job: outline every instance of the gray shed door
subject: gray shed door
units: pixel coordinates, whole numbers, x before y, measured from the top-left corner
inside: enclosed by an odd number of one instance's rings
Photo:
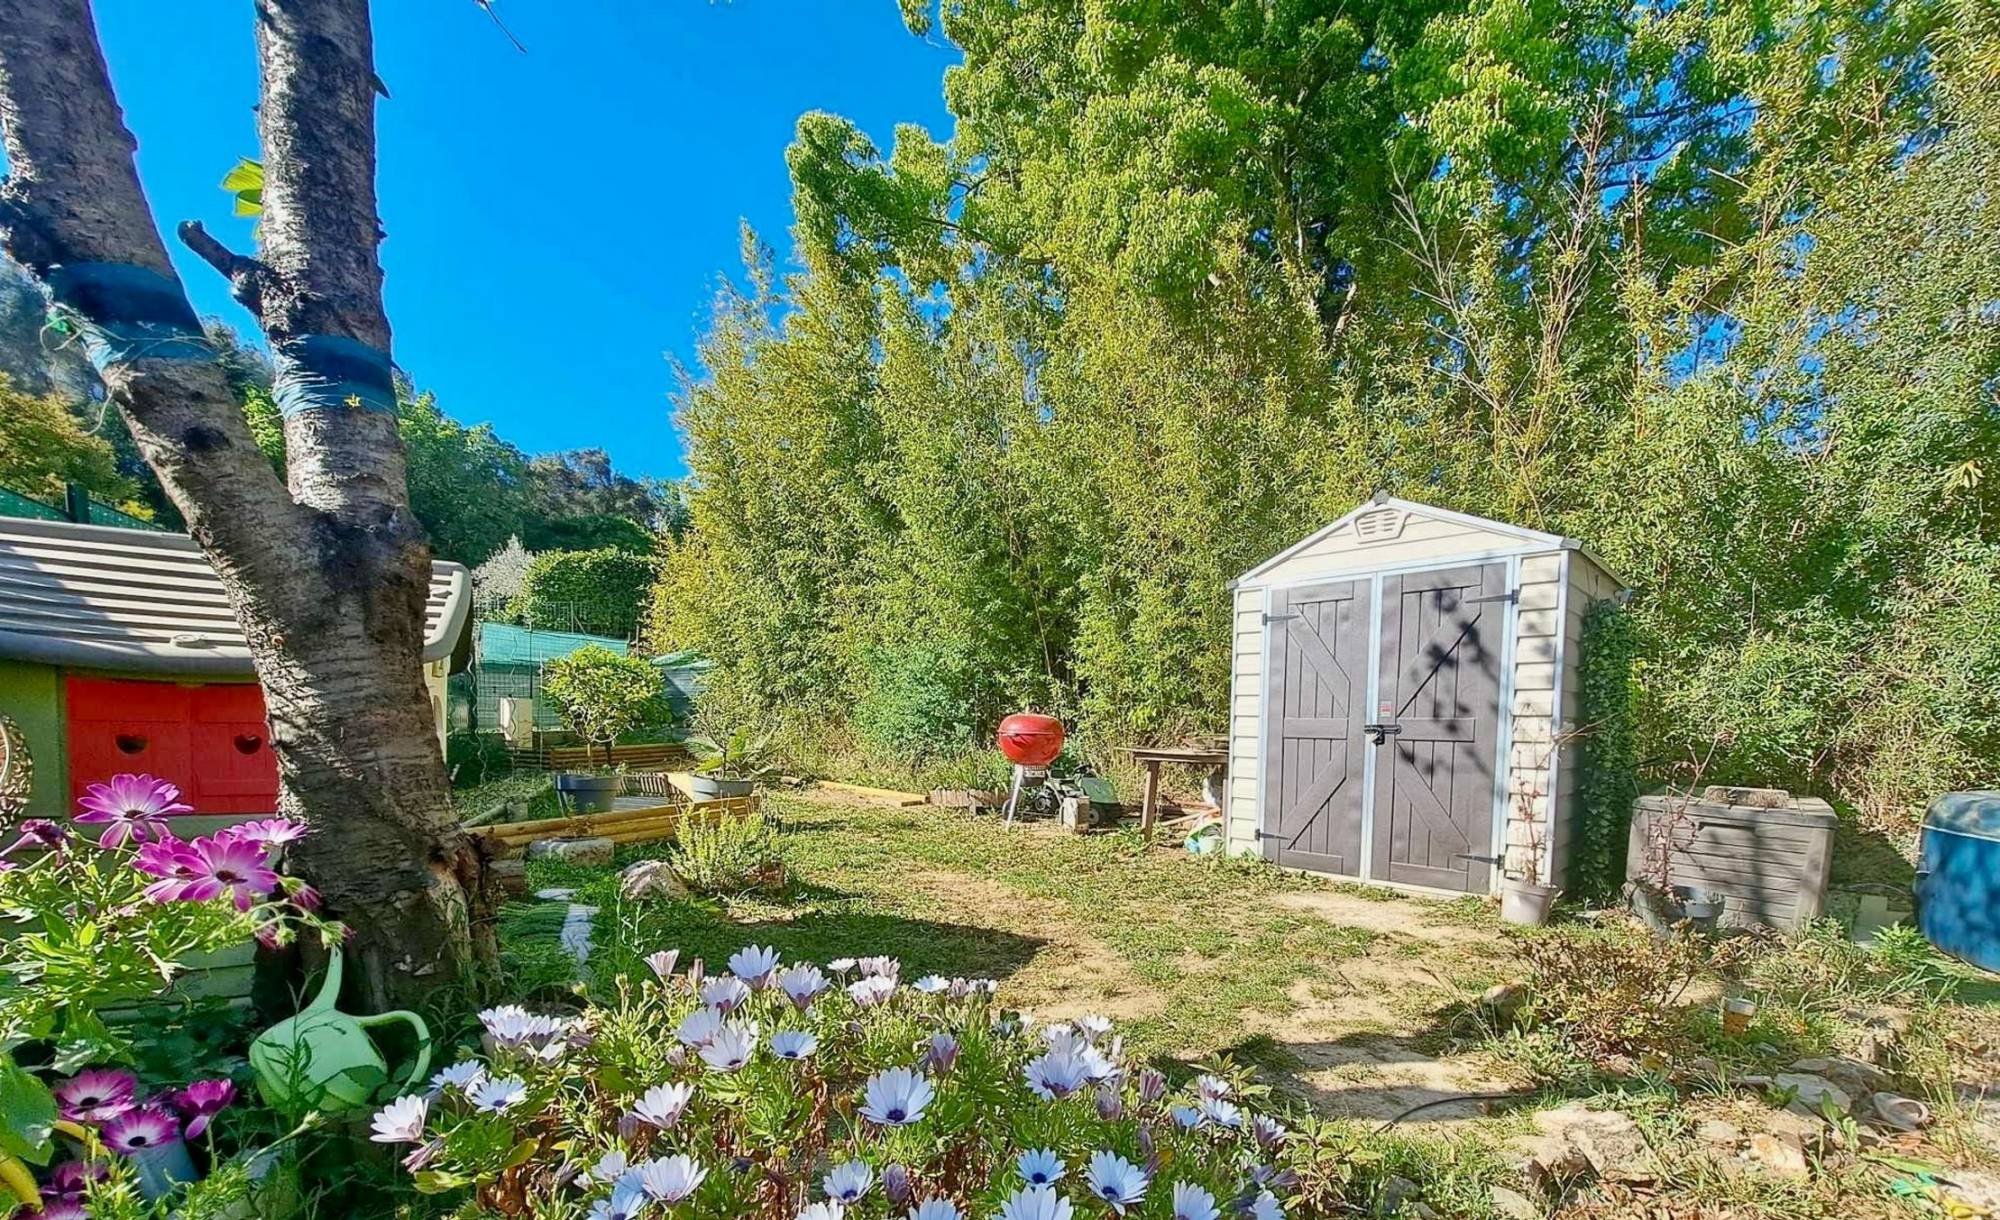
[[[1262,835],[1263,855],[1283,865],[1343,875],[1358,875],[1361,863],[1364,747],[1360,729],[1367,695],[1369,580],[1340,581],[1273,591],[1270,604],[1267,711],[1269,748],[1265,792],[1266,824]]]
[[[1481,893],[1490,889],[1489,863],[1472,857],[1490,855],[1496,773],[1502,640],[1508,600],[1504,566],[1498,563],[1382,577],[1379,670],[1374,721],[1394,726],[1376,750],[1371,875],[1377,880]]]

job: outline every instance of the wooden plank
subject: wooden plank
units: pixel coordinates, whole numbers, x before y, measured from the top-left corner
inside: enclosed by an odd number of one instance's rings
[[[928,804],[927,794],[919,794],[826,780],[814,781],[815,787],[851,795],[894,802],[902,806],[911,806]]]

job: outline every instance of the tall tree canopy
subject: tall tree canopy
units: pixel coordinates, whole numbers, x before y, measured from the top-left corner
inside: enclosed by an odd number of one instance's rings
[[[1105,4],[1076,0],[907,1],[906,19],[964,51],[943,82],[956,127],[946,143],[904,127],[886,155],[843,118],[806,115],[791,152],[798,270],[781,280],[752,242],[746,287],[726,294],[679,408],[695,478],[689,539],[665,561],[654,623],[663,643],[699,645],[723,662],[718,688],[753,706],[801,700],[914,749],[935,745],[897,709],[939,708],[940,741],[1026,700],[1080,714],[1095,743],[1221,726],[1227,695],[1227,580],[1379,489],[1583,537],[1640,591],[1645,749],[1656,762],[1720,740],[1719,769],[1768,781],[1831,786],[1877,809],[1990,774],[2000,740],[2000,656],[1977,626],[1995,611],[1994,366],[2000,295],[1990,177],[2000,132],[2000,30],[1977,0],[1782,0],[1635,7],[1610,0]]]

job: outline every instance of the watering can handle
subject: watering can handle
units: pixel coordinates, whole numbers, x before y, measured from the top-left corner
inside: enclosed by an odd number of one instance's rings
[[[409,1023],[414,1029],[417,1041],[414,1063],[404,1082],[404,1087],[413,1086],[425,1077],[430,1061],[431,1045],[431,1035],[427,1025],[419,1015],[411,1011],[397,1010],[370,1016],[355,1018],[356,1024],[365,1029],[399,1021]]]

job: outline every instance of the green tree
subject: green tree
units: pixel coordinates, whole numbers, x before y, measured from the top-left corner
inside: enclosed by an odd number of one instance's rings
[[[77,484],[102,501],[127,505],[136,498],[137,486],[120,474],[112,444],[84,430],[71,409],[56,396],[34,396],[15,390],[6,374],[0,374],[0,486],[52,502],[61,502],[67,483]]]
[[[589,745],[605,745],[607,752],[619,736],[645,725],[660,714],[665,686],[661,672],[646,659],[619,653],[594,643],[542,664],[542,691],[554,704],[565,724]]]

